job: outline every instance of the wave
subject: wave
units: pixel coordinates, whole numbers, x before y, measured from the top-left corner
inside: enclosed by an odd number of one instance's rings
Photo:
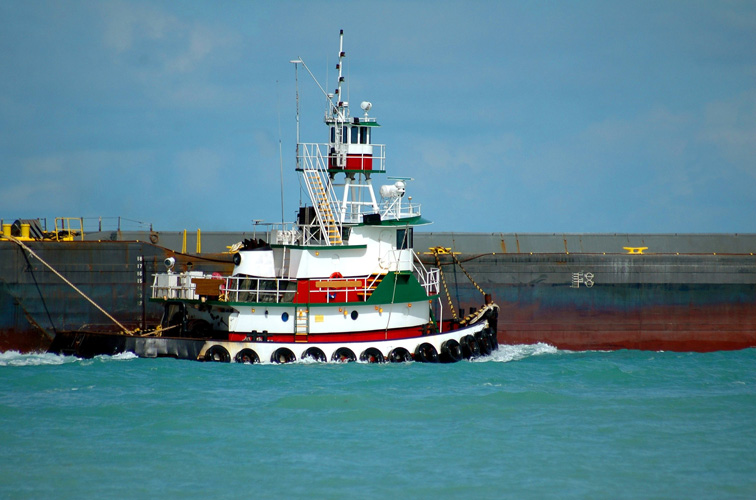
[[[8,351],[4,352],[0,352],[0,367],[9,366],[15,367],[22,366],[50,366],[67,364],[79,361],[79,358],[48,353],[29,353],[25,354],[15,351]]]
[[[84,359],[73,356],[48,353],[21,353],[17,351],[8,351],[4,352],[0,352],[0,367],[43,366],[55,366],[76,363],[90,364],[94,361],[125,361],[139,359],[137,355],[131,352],[126,352],[110,356],[108,355],[101,355],[91,359]]]
[[[8,366],[12,367],[27,366],[53,366],[81,362],[89,364],[95,361],[105,362],[112,361],[127,361],[138,359],[137,355],[131,352],[126,352],[114,355],[103,355],[87,360],[73,356],[60,355],[48,353],[31,353],[23,354],[16,351],[0,352],[0,367]],[[475,362],[504,362],[517,361],[525,358],[549,354],[554,354],[558,352],[556,347],[544,343],[535,344],[509,345],[500,344],[499,348],[487,356],[482,356],[471,361]],[[296,364],[322,364],[310,358],[298,360]]]
[[[117,354],[111,356],[105,355],[98,356],[95,358],[104,359],[110,359],[118,361],[119,360],[131,360],[140,358],[134,353],[129,351]]]
[[[551,345],[544,343],[531,344],[511,345],[500,344],[498,348],[489,355],[478,358],[473,361],[477,362],[504,362],[517,361],[525,358],[549,354],[554,354],[558,352],[557,348]]]

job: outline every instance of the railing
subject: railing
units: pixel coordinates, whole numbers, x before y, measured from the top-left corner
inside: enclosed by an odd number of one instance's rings
[[[297,287],[297,282],[293,280],[247,277],[227,277],[222,288],[221,300],[229,302],[262,302],[273,303],[292,302],[296,293]]]
[[[160,273],[154,275],[154,281],[152,287],[152,298],[177,299],[198,300],[199,296],[195,293],[196,285],[192,282],[192,278],[211,278],[211,276],[198,271],[184,273]]]
[[[313,160],[318,168],[328,168],[328,162],[329,152],[331,145],[324,143],[299,143],[299,147],[298,164],[304,168],[316,168],[315,166],[307,167],[304,165],[313,165]],[[372,148],[372,165],[370,170],[374,172],[385,172],[385,145],[381,144],[369,144]]]
[[[152,224],[118,216],[119,217],[61,217],[55,218],[53,223],[48,228],[48,218],[44,218],[29,219],[36,221],[40,229],[46,233],[57,233],[61,231],[74,236],[79,237],[86,233],[109,231],[152,231]],[[7,218],[2,218],[0,221],[4,224],[18,219]]]
[[[420,283],[426,291],[429,296],[437,294],[439,289],[440,272],[438,268],[431,268],[427,270],[417,254],[413,250],[413,269]]]
[[[386,199],[379,205],[382,220],[386,220],[399,219],[413,217],[421,215],[421,204],[402,203],[402,197]]]
[[[229,302],[272,303],[292,303],[297,291],[297,281],[277,278],[263,278],[242,276],[219,278],[196,271],[184,273],[155,273],[152,288],[152,298],[196,300],[201,300],[201,295],[196,292],[196,284],[191,281],[194,279],[219,279],[219,300]],[[315,287],[309,290],[310,302],[319,303],[346,302],[363,302],[367,300],[382,278],[382,274],[369,276],[342,278],[327,278],[311,281]]]

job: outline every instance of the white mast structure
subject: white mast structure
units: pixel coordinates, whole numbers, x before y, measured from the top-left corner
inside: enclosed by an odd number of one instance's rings
[[[349,104],[344,97],[343,63],[346,55],[343,49],[343,30],[341,30],[337,68],[338,73],[337,88],[333,94],[326,93],[302,59],[291,61],[296,64],[301,63],[327,98],[327,107],[324,120],[329,129],[330,136],[328,144],[298,143],[297,152],[297,169],[301,172],[315,211],[315,215],[325,245],[342,245],[343,226],[364,223],[364,216],[373,216],[379,220],[400,217],[400,199],[404,192],[404,182],[400,180],[393,185],[381,187],[381,195],[393,200],[384,211],[380,209],[372,184],[371,174],[376,173],[385,173],[385,145],[371,144],[372,128],[379,126],[376,120],[367,115],[373,104],[367,101],[361,102],[364,117],[350,117]],[[344,180],[340,183],[335,180],[340,174],[344,174]]]

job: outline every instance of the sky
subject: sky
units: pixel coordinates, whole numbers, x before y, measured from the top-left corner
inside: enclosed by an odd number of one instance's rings
[[[23,218],[79,217],[151,224],[155,230],[249,231],[254,220],[293,221],[301,196],[295,165],[296,89],[293,59],[302,58],[327,90],[335,87],[339,29],[344,29],[345,73],[353,116],[360,101],[368,100],[380,125],[372,141],[386,145],[388,175],[413,177],[406,190],[434,224],[422,230],[496,233],[756,233],[756,1],[467,1],[420,0],[353,2],[293,1],[4,1],[0,3],[0,217],[7,222]],[[301,141],[327,142],[320,89],[299,70]]]

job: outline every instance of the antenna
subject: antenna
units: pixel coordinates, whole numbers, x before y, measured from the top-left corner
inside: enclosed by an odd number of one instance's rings
[[[345,53],[343,50],[343,33],[344,35],[343,29],[340,30],[339,51],[338,61],[337,65],[338,75],[338,86],[336,92],[338,99],[338,106],[340,109],[343,101],[342,87],[342,83],[344,82],[344,77],[342,76],[343,62],[343,58],[345,57]]]
[[[300,160],[299,155],[300,131],[299,92],[298,94],[298,63],[305,64],[299,59],[297,60],[291,60],[290,63],[293,63],[295,67],[295,84],[296,106],[296,168],[299,168],[299,164]],[[279,136],[280,134],[280,118],[279,120]]]
[[[333,103],[331,100],[332,96],[327,93],[323,88],[317,79],[306,64],[302,58],[300,58],[295,60],[291,60],[290,63],[296,64],[301,64],[307,71],[313,80],[322,92],[326,97],[332,109],[338,111],[337,107]]]
[[[281,191],[281,200],[282,230],[285,229],[284,202],[284,194],[283,171],[282,139],[281,134],[281,117],[280,98],[279,100],[280,94],[277,79],[276,83],[277,91],[278,125],[279,139],[279,155],[280,169]],[[297,157],[298,155],[298,142],[299,137],[297,137]],[[298,113],[297,115],[297,126],[298,124]]]

